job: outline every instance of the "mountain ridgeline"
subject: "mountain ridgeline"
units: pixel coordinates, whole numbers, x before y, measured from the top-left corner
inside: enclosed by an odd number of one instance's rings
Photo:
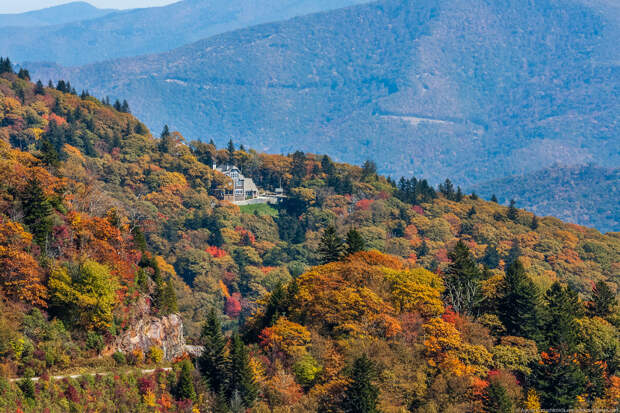
[[[596,228],[604,232],[609,231],[620,232],[620,168],[602,168],[594,165],[580,166],[571,166],[555,165],[549,168],[523,175],[504,178],[475,186],[471,190],[488,199],[496,193],[500,203],[507,204],[510,199],[514,199],[520,207],[528,209],[538,215],[545,216],[549,215],[557,217],[565,221]]]
[[[618,9],[611,0],[544,0],[531,3],[514,0],[424,0],[418,1],[384,0],[372,3],[310,15],[222,34],[161,54],[122,59],[73,68],[33,64],[29,66],[34,78],[64,79],[99,96],[127,98],[134,112],[149,126],[159,131],[165,122],[190,137],[223,144],[230,138],[261,150],[286,153],[299,149],[333,154],[336,159],[357,164],[373,158],[381,172],[397,176],[405,174],[423,175],[436,184],[449,176],[465,186],[530,172],[559,163],[582,164],[593,162],[612,168],[620,163],[617,93],[620,77],[616,44],[620,25]]]
[[[0,27],[0,55],[9,55],[17,62],[31,61],[48,62],[72,66],[125,57],[162,52],[217,34],[258,24],[281,20],[300,15],[362,3],[367,0],[273,0],[267,1],[245,0],[184,0],[166,6],[124,10],[112,14],[97,16],[85,12],[80,20],[64,24],[60,17],[56,25],[45,27],[32,27],[21,17],[10,26],[19,26],[22,21],[26,27]],[[58,12],[63,11],[65,21],[77,6],[84,8],[83,4],[61,6]],[[37,15],[50,15],[53,10],[33,12]]]
[[[112,9],[100,9],[93,6],[88,3],[80,1],[76,1],[43,9],[21,13],[7,14],[0,14],[0,27],[12,27],[14,31],[18,27],[27,27],[31,30],[36,30],[42,26],[59,25],[73,22],[101,17],[116,11]]]

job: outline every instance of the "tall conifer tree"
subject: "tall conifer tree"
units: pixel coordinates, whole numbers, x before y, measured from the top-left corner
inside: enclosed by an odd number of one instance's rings
[[[199,370],[208,383],[210,388],[213,392],[218,393],[225,390],[228,382],[228,358],[226,352],[226,340],[223,334],[220,321],[216,314],[214,309],[211,309],[208,315],[202,330],[201,339],[204,349],[198,360]]]
[[[232,338],[231,342],[230,357],[230,369],[229,371],[230,377],[228,393],[231,400],[235,394],[239,395],[245,407],[251,407],[256,399],[258,392],[258,388],[249,362],[249,358],[247,350],[239,335],[235,333]]]
[[[525,337],[536,340],[540,338],[539,335],[540,300],[538,290],[534,283],[527,277],[524,267],[517,258],[507,269],[504,281],[504,285],[502,296],[499,301],[499,317],[506,328],[509,335]]]
[[[379,391],[372,382],[376,376],[375,367],[371,360],[365,354],[355,360],[350,376],[351,381],[346,390],[342,404],[342,410],[346,413],[375,413],[379,412],[377,406]]]
[[[365,250],[365,241],[359,232],[356,229],[352,228],[347,232],[346,239],[346,251],[347,255],[348,255]]]
[[[40,182],[37,177],[32,177],[27,183],[22,196],[22,205],[24,216],[23,220],[32,234],[35,242],[44,249],[52,228],[52,221],[51,217],[52,211],[52,207],[49,201],[43,191]]]
[[[334,226],[330,225],[324,231],[320,243],[318,251],[320,255],[321,264],[326,264],[332,262],[339,261],[342,257],[344,250],[344,244],[342,239],[338,235]]]

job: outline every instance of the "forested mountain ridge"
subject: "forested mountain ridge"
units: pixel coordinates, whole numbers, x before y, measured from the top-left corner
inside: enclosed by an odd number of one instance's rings
[[[232,140],[224,150],[200,141],[186,142],[182,135],[167,128],[155,139],[124,102],[101,102],[85,93],[78,97],[64,80],[52,88],[28,82],[28,72],[0,73],[0,268],[0,409],[23,412],[86,410],[178,411],[329,411],[344,412],[371,411],[480,411],[501,408],[617,408],[620,388],[617,291],[620,266],[620,237],[481,200],[446,181],[436,189],[413,177],[394,182],[378,175],[372,161],[356,167],[298,151],[289,156],[265,154],[235,146]],[[127,366],[162,365],[160,349],[99,357],[100,350],[127,328],[137,307],[146,298],[154,315],[179,311],[191,340],[208,348],[194,364],[177,359],[172,372],[124,374]],[[288,199],[280,206],[235,206],[213,196],[229,182],[210,165],[233,162],[265,190],[283,186]],[[55,381],[48,374],[73,366],[113,369],[116,375]],[[39,375],[43,380],[9,383],[5,377]]]
[[[76,1],[60,5],[42,9],[22,13],[6,14],[0,14],[0,27],[32,27],[35,31],[37,27],[63,24],[79,20],[91,19],[103,16],[116,10],[110,9],[100,9],[93,6],[88,3],[80,1]]]
[[[543,0],[532,5],[521,1],[386,0],[217,35],[163,54],[136,57],[74,68],[32,66],[35,78],[67,79],[99,96],[128,97],[135,113],[151,128],[158,130],[166,123],[188,137],[224,144],[230,138],[265,151],[287,153],[298,149],[329,153],[336,159],[357,164],[372,158],[384,174],[422,174],[435,184],[448,177],[468,186],[508,176],[521,175],[568,160],[576,164],[597,163],[602,167],[618,166],[618,107],[614,103],[619,80],[616,40],[620,32],[620,15],[611,1]]]
[[[209,36],[253,25],[286,19],[300,15],[362,3],[367,0],[183,0],[165,6],[123,10],[96,18],[85,18],[75,22],[44,27],[0,27],[0,55],[9,55],[17,62],[47,62],[70,66],[87,64],[106,60],[167,51]]]
[[[596,228],[604,232],[608,231],[619,232],[620,226],[620,168],[602,168],[595,165],[568,166],[560,165],[555,165],[549,168],[523,175],[504,178],[472,187],[475,192],[486,198],[490,198],[494,193],[498,194],[500,203],[507,204],[510,199],[515,199],[520,206],[540,215],[551,215],[566,221]]]

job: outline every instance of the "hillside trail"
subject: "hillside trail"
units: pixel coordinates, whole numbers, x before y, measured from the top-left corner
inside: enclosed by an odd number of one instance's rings
[[[76,374],[68,375],[64,375],[50,376],[50,380],[61,380],[67,378],[75,379],[80,377],[87,376],[97,376],[95,375],[105,376],[116,373],[112,372],[107,372],[95,372]],[[142,374],[149,374],[154,372],[158,369],[144,369],[138,370]],[[16,378],[9,379],[9,382],[15,382],[20,381],[26,379],[26,377],[18,377]],[[173,369],[170,367],[162,367],[161,370],[167,371],[171,371]],[[41,377],[32,377],[31,380],[34,381],[39,381]]]

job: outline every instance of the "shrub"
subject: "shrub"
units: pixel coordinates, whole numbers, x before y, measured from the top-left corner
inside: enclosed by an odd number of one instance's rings
[[[156,346],[152,346],[149,350],[148,357],[152,362],[157,364],[161,363],[164,357],[164,352],[160,347]]]
[[[123,365],[127,363],[127,361],[124,353],[117,351],[112,356],[117,365]]]
[[[87,348],[95,350],[99,353],[103,350],[104,346],[104,340],[102,336],[93,331],[89,331],[87,335],[86,342],[86,344]]]

